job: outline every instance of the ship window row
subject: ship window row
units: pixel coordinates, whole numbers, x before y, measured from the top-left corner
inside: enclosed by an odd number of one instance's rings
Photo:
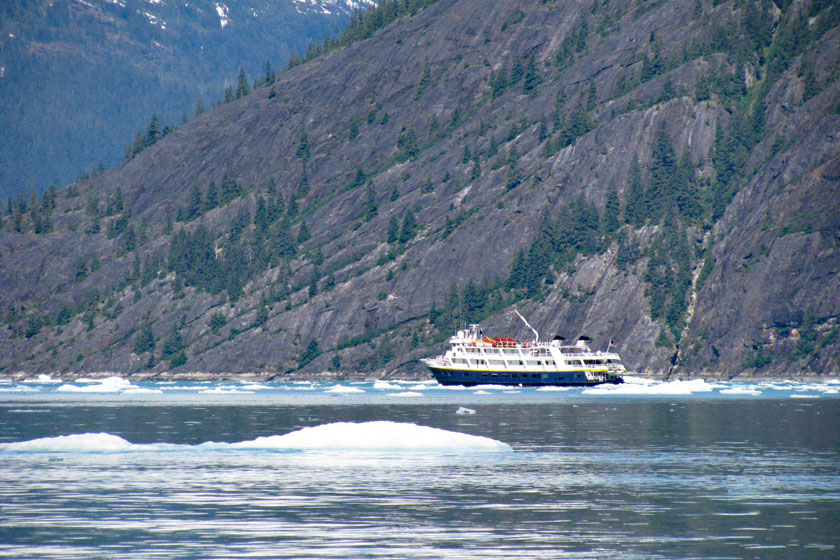
[[[494,374],[482,373],[481,375],[482,379],[492,378],[496,378],[507,379],[509,375],[510,379],[541,379],[547,379],[547,374],[529,373],[520,373],[500,374],[492,373]]]
[[[526,366],[531,367],[556,367],[556,362],[553,360],[546,360],[542,361],[538,360],[507,360],[507,366],[518,366],[522,367]],[[506,362],[503,360],[494,359],[486,360],[473,358],[469,360],[462,358],[453,358],[452,360],[453,364],[465,365],[471,362],[474,365],[486,365],[505,366]],[[579,361],[575,361],[572,365],[583,365],[583,363]]]

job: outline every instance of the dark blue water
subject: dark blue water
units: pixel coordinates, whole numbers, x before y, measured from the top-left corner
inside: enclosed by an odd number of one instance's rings
[[[612,392],[476,389],[457,391],[427,385],[320,384],[304,385],[184,384],[133,385],[113,380],[102,384],[0,384],[0,558],[840,558],[840,401],[837,384],[642,384]],[[242,442],[340,422],[364,423],[384,420],[491,438],[511,445],[513,453],[466,446],[433,451],[405,449],[342,450],[339,440],[315,450],[200,445],[206,442]],[[41,450],[24,452],[6,444],[47,438]],[[112,436],[137,445],[110,451],[101,438]],[[67,448],[58,435],[109,434],[80,436]],[[344,438],[354,438],[352,425]]]

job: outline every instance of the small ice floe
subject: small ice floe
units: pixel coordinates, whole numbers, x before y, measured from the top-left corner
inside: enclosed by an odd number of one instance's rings
[[[247,390],[243,390],[237,387],[233,386],[218,386],[211,389],[205,389],[198,392],[201,394],[253,394],[254,391]]]
[[[61,436],[40,438],[22,442],[0,444],[0,450],[15,452],[117,452],[130,450],[134,445],[119,436],[106,433],[86,433]]]
[[[464,407],[459,407],[456,412],[457,415],[472,415],[476,413],[476,411],[475,410]]]
[[[698,392],[710,392],[719,386],[708,383],[702,379],[686,380],[679,380],[667,382],[656,382],[648,383],[646,379],[644,383],[629,383],[625,377],[625,384],[604,386],[603,384],[593,388],[583,390],[582,394],[609,395],[686,395]]]
[[[423,393],[415,391],[406,391],[402,392],[389,394],[389,396],[394,397],[407,398],[411,398],[422,397]]]
[[[328,389],[323,392],[334,394],[343,394],[364,393],[364,390],[357,387],[350,387],[339,385]]]
[[[390,390],[401,389],[401,386],[390,383],[386,381],[380,381],[375,381],[373,385],[373,389],[378,390]]]
[[[758,396],[762,394],[755,386],[741,387],[735,386],[730,388],[720,390],[720,394],[737,395],[741,395]]]
[[[118,393],[132,387],[131,382],[119,377],[113,376],[101,380],[88,382],[82,386],[71,384],[64,384],[55,389],[60,392],[74,392],[97,393]],[[82,383],[83,381],[77,379],[77,383]]]

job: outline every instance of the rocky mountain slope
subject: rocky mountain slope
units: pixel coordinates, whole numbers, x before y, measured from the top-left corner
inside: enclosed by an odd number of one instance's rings
[[[235,80],[241,67],[252,79],[263,75],[266,60],[281,68],[293,52],[305,53],[307,43],[342,29],[355,9],[372,4],[370,0],[192,0],[186,3],[169,0],[8,0],[0,5],[0,161],[0,199],[47,188],[50,184],[65,185],[101,162],[110,167],[119,163],[132,136],[147,124],[154,113],[164,125],[179,124],[183,115],[193,115],[200,99],[208,109]]]
[[[341,42],[313,50],[313,58],[249,94],[205,112],[141,150],[130,162],[23,205],[14,204],[4,216],[0,244],[1,367],[7,372],[268,372],[281,376],[326,370],[402,376],[423,371],[416,358],[440,352],[457,325],[480,320],[487,334],[530,337],[511,309],[517,308],[546,336],[588,334],[597,348],[613,341],[631,369],[649,374],[706,376],[828,374],[840,370],[840,149],[840,9],[828,2],[667,2],[414,1],[387,4],[352,23]]]

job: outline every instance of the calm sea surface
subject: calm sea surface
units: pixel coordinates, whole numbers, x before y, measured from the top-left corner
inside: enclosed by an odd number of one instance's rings
[[[638,379],[617,387],[544,391],[493,387],[450,389],[432,383],[284,384],[210,383],[131,383],[115,379],[60,384],[45,377],[33,383],[0,383],[0,558],[840,558],[840,383],[656,383]],[[279,445],[277,437],[303,428],[353,422],[319,439],[316,450]],[[439,450],[417,444],[412,438],[418,425],[438,428]],[[511,450],[483,447],[479,437],[453,446],[449,432],[490,438],[510,445]],[[383,425],[405,435],[397,444],[387,439]]]

